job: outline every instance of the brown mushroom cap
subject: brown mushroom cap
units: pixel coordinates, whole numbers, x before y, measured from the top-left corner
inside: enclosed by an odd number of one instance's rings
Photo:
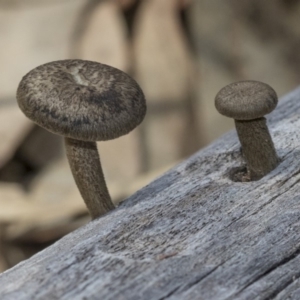
[[[264,83],[256,81],[240,81],[228,85],[222,88],[216,96],[215,101],[215,105],[220,114],[233,118],[237,120],[249,120],[259,118],[271,112],[276,106],[278,102],[278,98],[276,92],[268,85]]]
[[[138,84],[127,74],[115,68],[100,63],[81,60],[61,60],[42,65],[34,69],[24,76],[19,85],[17,92],[17,98],[19,106],[26,116],[42,127],[54,133],[76,139],[88,141],[96,141],[113,139],[128,133],[141,123],[146,113],[146,104],[144,95]]]

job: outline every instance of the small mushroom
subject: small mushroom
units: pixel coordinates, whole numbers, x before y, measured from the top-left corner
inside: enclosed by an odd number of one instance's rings
[[[215,99],[215,105],[219,113],[228,117],[234,118],[237,132],[239,138],[242,146],[242,150],[247,164],[247,174],[250,180],[258,180],[274,169],[278,165],[279,161],[275,148],[268,129],[264,115],[269,113],[276,107],[278,100],[276,93],[270,86],[264,83],[256,81],[240,81],[228,85],[220,90]]]
[[[19,85],[17,92],[17,99],[20,108],[28,118],[47,130],[65,137],[66,152],[73,175],[79,190],[93,219],[98,217],[114,208],[105,182],[95,141],[103,141],[113,139],[128,133],[141,123],[146,113],[146,105],[144,95],[138,84],[130,76],[119,70],[101,63],[79,60],[61,60],[42,65],[34,69],[24,76]]]

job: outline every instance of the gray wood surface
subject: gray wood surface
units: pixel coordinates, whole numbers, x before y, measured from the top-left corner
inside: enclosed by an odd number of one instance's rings
[[[117,209],[68,235],[47,249],[0,275],[0,299],[111,299],[147,299],[173,299],[300,299],[300,113],[300,88],[282,98],[278,107],[268,118],[269,127],[278,153],[282,161],[276,169],[259,181],[247,183],[232,182],[227,175],[232,168],[240,166],[241,162],[240,146],[235,132],[230,132],[205,149],[197,153],[123,202]]]

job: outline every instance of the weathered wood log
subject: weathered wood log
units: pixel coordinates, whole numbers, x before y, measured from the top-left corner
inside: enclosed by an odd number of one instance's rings
[[[15,267],[0,275],[0,299],[131,299],[252,299],[300,299],[300,111],[300,88],[281,99],[279,106],[269,118],[269,126],[281,163],[277,168],[259,181],[243,183],[231,181],[228,174],[242,163],[239,143],[235,132],[230,132],[205,149],[199,152],[129,198],[113,211],[66,236],[50,247]]]

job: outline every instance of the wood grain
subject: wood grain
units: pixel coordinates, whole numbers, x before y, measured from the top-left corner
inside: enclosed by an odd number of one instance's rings
[[[211,145],[188,159],[127,199],[117,209],[71,233],[47,249],[0,275],[0,299],[11,299],[158,299],[300,299],[300,293],[300,138],[300,88],[281,99],[277,109],[269,116],[269,127],[277,152],[281,159],[280,165],[261,180],[253,182],[232,182],[228,175],[233,168],[242,165],[240,146],[235,132],[230,132]]]

